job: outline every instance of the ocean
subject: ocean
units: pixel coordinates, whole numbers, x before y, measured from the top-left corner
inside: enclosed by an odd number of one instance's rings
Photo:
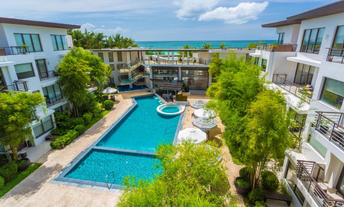
[[[259,42],[259,40],[237,40],[229,41],[231,40],[227,40],[225,41],[139,41],[135,42],[138,43],[140,47],[143,47],[155,49],[179,49],[183,47],[185,45],[190,45],[193,47],[201,48],[204,42],[212,44],[211,45],[211,47],[219,48],[219,47],[221,43],[225,43],[225,47],[238,48],[242,48],[247,47],[249,43]],[[261,40],[267,44],[271,44],[275,42],[275,40]]]

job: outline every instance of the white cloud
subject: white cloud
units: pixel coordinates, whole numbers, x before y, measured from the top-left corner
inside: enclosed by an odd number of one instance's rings
[[[234,7],[219,7],[213,10],[200,15],[199,20],[200,21],[222,20],[229,24],[241,24],[246,23],[250,20],[255,20],[259,14],[265,10],[269,3],[266,1],[262,3],[254,3],[256,2],[248,3],[240,3],[238,6]]]
[[[171,3],[181,8],[176,12],[176,16],[180,19],[186,20],[187,19],[194,19],[200,15],[201,14],[212,9],[214,6],[218,4],[219,0],[175,0]]]
[[[99,33],[104,33],[106,35],[110,35],[120,33],[126,33],[130,31],[129,29],[125,29],[120,27],[113,28],[115,29],[109,28],[105,28],[105,25],[101,25],[101,26],[102,27],[98,28],[94,25],[90,23],[86,23],[82,25],[81,24],[80,30],[83,32],[86,28],[89,31],[93,31]]]

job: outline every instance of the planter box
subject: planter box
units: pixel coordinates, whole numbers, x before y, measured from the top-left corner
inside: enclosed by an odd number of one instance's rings
[[[22,171],[26,170],[29,166],[30,165],[30,161],[29,158],[25,158],[22,160],[28,160],[23,164],[18,166],[18,171]]]
[[[235,182],[234,180],[235,187],[238,193],[242,195],[244,195],[249,194],[247,193],[251,190],[251,186],[250,186],[246,188],[242,187],[237,184],[237,180],[240,179],[242,179],[248,182],[248,183],[250,182],[246,179],[242,177],[236,177]]]

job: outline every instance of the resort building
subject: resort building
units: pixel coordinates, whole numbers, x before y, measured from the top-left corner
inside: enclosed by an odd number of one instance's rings
[[[63,111],[70,106],[63,97],[59,85],[56,84],[57,76],[55,72],[55,68],[63,56],[73,44],[71,37],[67,35],[67,29],[76,29],[81,27],[77,25],[73,25],[35,21],[6,18],[0,18],[0,87],[4,91],[27,91],[33,93],[40,92],[46,99],[47,110],[43,112],[43,108],[38,108],[36,112],[40,119],[38,122],[32,121],[32,132],[34,136],[34,143],[24,143],[18,148],[23,148],[29,145],[36,146],[43,142],[45,138],[54,127],[54,117],[53,113],[56,111]]]
[[[250,55],[256,58],[255,62],[263,67],[267,80],[273,82],[269,87],[277,88],[284,93],[289,107],[297,112],[295,120],[298,126],[289,130],[301,138],[298,150],[288,151],[285,158],[281,179],[285,182],[287,188],[293,199],[294,206],[344,206],[344,129],[343,124],[344,74],[344,1],[340,1],[286,18],[287,20],[261,25],[265,28],[275,28],[278,35],[278,44],[259,46],[255,52]]]
[[[229,49],[225,50],[213,49],[158,49],[136,48],[128,48],[124,49],[104,49],[90,50],[94,55],[99,57],[112,68],[112,74],[110,77],[110,82],[115,84],[119,87],[119,91],[123,91],[147,88],[155,89],[159,86],[153,82],[167,81],[176,83],[180,81],[186,82],[189,86],[189,90],[205,90],[210,86],[212,79],[208,73],[209,65],[213,53],[218,52],[220,53],[220,57],[224,57],[229,54],[230,50],[236,52],[237,57],[243,57],[247,58],[252,51],[240,49]]]

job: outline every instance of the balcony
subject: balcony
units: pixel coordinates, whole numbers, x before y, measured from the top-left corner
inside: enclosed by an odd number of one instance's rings
[[[153,59],[145,59],[143,62],[143,64],[148,65],[186,65],[203,66],[208,66],[211,61],[212,60],[204,60],[198,59],[200,60],[194,59],[185,60],[181,59],[174,59],[173,62],[170,58],[170,60],[166,59],[158,58],[160,59],[155,58],[157,59],[151,58]]]
[[[46,103],[48,107],[52,106],[65,100],[64,99],[62,96],[63,95],[58,95],[60,96],[50,97],[52,98],[45,96],[46,100]]]
[[[285,74],[274,74],[273,77],[273,82],[281,88],[287,91],[304,101],[308,103],[310,103],[311,99],[313,95],[313,89],[311,88],[307,88],[306,86],[302,86],[286,80],[287,75]]]
[[[121,86],[122,85],[128,85],[133,83],[140,79],[142,76],[143,78],[144,73],[138,72],[134,72],[131,74],[132,75],[128,77],[130,78],[126,80],[124,79],[122,80],[119,76],[118,78]]]
[[[39,73],[40,80],[44,80],[54,78],[59,76],[57,72],[55,70],[51,71],[39,71],[41,70],[38,71]]]
[[[344,48],[326,48],[330,50],[328,52],[327,59],[325,59],[329,62],[340,63],[340,64],[344,64]]]
[[[324,136],[327,140],[335,145],[344,151],[344,128],[341,124],[343,120],[343,113],[341,112],[325,112],[317,111],[315,112],[319,115],[318,116],[314,125],[315,130]]]
[[[320,180],[321,175],[321,171],[324,171],[324,168],[323,168],[315,162],[311,161],[297,160],[298,164],[296,170],[296,175],[298,179],[302,184],[311,197],[313,198],[317,205],[322,207],[335,206],[344,206],[344,201],[339,195],[330,193],[334,189],[329,189],[324,182]]]
[[[13,84],[5,86],[3,90],[4,91],[28,91],[27,81],[14,81]]]
[[[125,73],[130,72],[134,70],[138,67],[142,65],[143,61],[141,61],[137,59],[138,60],[135,60],[128,64],[117,64],[117,68],[120,73]]]
[[[30,53],[29,48],[29,46],[21,47],[23,46],[13,46],[9,47],[5,47],[0,49],[0,56],[15,55],[19,55],[28,54]]]
[[[272,52],[295,52],[297,47],[297,44],[262,44],[257,46],[257,50],[262,50]]]

